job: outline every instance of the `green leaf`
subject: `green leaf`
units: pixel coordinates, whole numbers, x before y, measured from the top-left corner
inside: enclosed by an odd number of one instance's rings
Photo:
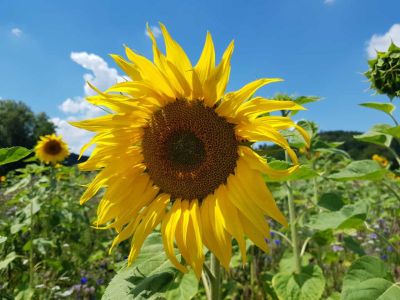
[[[295,172],[287,176],[278,178],[271,178],[266,175],[264,179],[268,182],[277,182],[288,181],[301,180],[310,179],[319,176],[319,174],[308,165],[301,165]],[[270,166],[275,169],[280,170],[288,169],[291,165],[289,163],[285,161],[276,160],[269,163]]]
[[[11,147],[9,148],[1,148],[0,151],[0,165],[4,165],[10,163],[18,161],[27,156],[33,151],[22,147]]]
[[[388,128],[387,128],[383,130],[383,132],[391,136],[396,138],[400,138],[400,126],[396,126]]]
[[[340,300],[341,298],[341,297],[340,293],[336,292],[334,292],[325,300]]]
[[[312,96],[300,96],[293,100],[296,103],[300,105],[302,105],[319,101],[321,99],[320,97]],[[291,111],[289,115],[292,116],[296,115],[299,111]]]
[[[282,257],[279,262],[279,271],[285,273],[293,273],[295,270],[295,258],[292,252],[288,251],[285,251]],[[310,260],[312,259],[312,256],[308,253],[304,253],[304,254],[301,258],[301,265],[304,267],[308,265]]]
[[[344,243],[345,247],[349,249],[355,253],[361,256],[365,255],[366,254],[364,250],[361,246],[359,242],[354,239],[350,236],[345,236],[343,240],[344,240]]]
[[[342,156],[346,158],[351,159],[351,156],[345,151],[340,149],[334,148],[318,148],[314,150],[317,152],[330,154],[334,154]]]
[[[357,288],[351,289],[346,292],[342,297],[342,300],[389,300],[400,299],[400,285],[381,278],[372,278],[374,279],[369,279],[357,285]]]
[[[390,135],[380,132],[378,132],[370,131],[360,135],[356,135],[353,137],[357,140],[374,144],[386,147],[389,147],[392,141],[392,137]]]
[[[8,238],[4,236],[0,236],[0,244],[4,243],[7,239]]]
[[[360,226],[363,222],[365,220],[368,207],[366,203],[362,201],[360,201],[352,205],[347,205],[342,207],[339,211],[329,212],[323,212],[316,215],[311,216],[308,224],[306,225],[311,228],[319,230],[336,229],[356,228]]]
[[[170,288],[167,292],[165,296],[167,300],[184,299],[190,299],[194,297],[197,293],[198,289],[198,281],[193,271],[186,274],[180,273],[173,283]]]
[[[345,300],[373,300],[378,299],[383,300],[400,299],[400,286],[393,283],[393,278],[388,267],[378,258],[370,256],[364,256],[353,262],[343,280],[342,299]]]
[[[272,280],[272,284],[276,293],[280,299],[291,300],[316,300],[320,299],[324,291],[325,285],[325,279],[323,275],[322,270],[316,265],[310,265],[302,269],[300,274],[280,272],[275,275]]]
[[[384,112],[387,114],[391,115],[393,111],[394,111],[396,107],[391,103],[384,103],[372,102],[368,102],[366,103],[361,103],[360,106],[366,107]]]
[[[19,257],[15,252],[10,252],[6,257],[4,260],[0,261],[0,270],[7,268],[8,265],[15,259]]]
[[[381,167],[376,161],[370,160],[363,160],[357,161],[352,162],[348,165],[342,170],[337,173],[328,176],[328,178],[340,181],[355,180],[379,180],[386,174],[387,170]]]
[[[341,209],[344,205],[342,198],[342,196],[338,193],[328,192],[330,193],[326,193],[322,194],[318,202],[318,206],[325,208],[331,211],[337,211]]]
[[[102,299],[156,299],[165,298],[166,292],[172,289],[177,289],[178,283],[177,283],[179,271],[174,268],[166,256],[163,247],[162,239],[160,233],[152,233],[146,240],[139,255],[131,266],[122,268],[112,280],[106,289]],[[189,280],[191,283],[191,277],[182,276],[181,279],[185,279],[184,286]],[[192,290],[187,293],[190,294],[194,291]]]

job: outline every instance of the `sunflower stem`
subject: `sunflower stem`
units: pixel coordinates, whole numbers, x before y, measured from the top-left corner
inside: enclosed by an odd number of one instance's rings
[[[34,272],[33,255],[33,228],[34,224],[33,217],[33,201],[31,198],[30,209],[30,240],[29,259],[29,285],[30,289],[34,290],[33,281]]]
[[[211,296],[211,300],[220,300],[220,290],[221,272],[220,263],[217,257],[212,253],[211,254],[211,268],[212,276],[209,277],[210,282]]]
[[[288,205],[289,213],[289,218],[291,233],[291,237],[294,257],[295,263],[295,271],[298,275],[301,271],[300,251],[299,247],[298,236],[296,226],[296,221],[295,208],[292,189],[291,182],[287,180],[286,184],[287,190]],[[285,152],[285,156],[287,161],[290,161],[289,157],[287,152]]]
[[[209,284],[208,277],[206,274],[207,273],[203,271],[202,274],[202,280],[203,284],[206,294],[207,299],[211,299],[211,292]],[[203,265],[206,266],[206,264]]]

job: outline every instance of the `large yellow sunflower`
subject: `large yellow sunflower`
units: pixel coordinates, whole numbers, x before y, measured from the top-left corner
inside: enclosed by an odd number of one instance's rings
[[[88,160],[80,165],[82,170],[101,170],[81,198],[81,204],[90,199],[104,186],[106,191],[99,205],[96,225],[114,229],[118,232],[112,247],[131,237],[131,247],[128,264],[135,260],[146,237],[160,224],[166,253],[173,264],[181,271],[187,271],[186,264],[191,266],[199,278],[204,260],[204,246],[214,253],[225,268],[230,268],[232,238],[236,239],[244,262],[246,258],[245,237],[249,238],[260,248],[267,252],[265,238],[269,236],[269,227],[265,217],[269,216],[283,225],[287,224],[264,181],[262,174],[274,177],[287,175],[297,168],[297,157],[278,130],[296,128],[308,139],[303,130],[287,117],[269,116],[270,112],[281,110],[299,110],[303,108],[292,101],[276,101],[252,96],[260,87],[280,79],[259,79],[246,85],[238,91],[225,93],[230,73],[230,60],[233,50],[233,41],[227,48],[220,63],[216,66],[214,47],[211,35],[207,34],[203,51],[197,64],[193,66],[184,51],[161,23],[166,50],[166,56],[159,50],[153,33],[148,29],[153,45],[153,62],[126,47],[127,60],[117,55],[111,56],[131,80],[116,84],[104,92],[97,90],[98,95],[87,98],[93,104],[108,107],[113,113],[98,118],[72,123],[77,127],[96,132],[95,137],[82,149],[81,154],[93,143],[96,147]],[[258,141],[272,142],[287,150],[294,166],[286,170],[273,170],[265,160],[254,152],[249,145]],[[174,253],[175,242],[186,263],[179,262]]]
[[[56,136],[54,133],[49,135],[41,136],[40,139],[35,147],[35,153],[37,158],[41,161],[45,163],[50,163],[54,164],[63,160],[69,155],[68,145],[63,141],[61,136]]]

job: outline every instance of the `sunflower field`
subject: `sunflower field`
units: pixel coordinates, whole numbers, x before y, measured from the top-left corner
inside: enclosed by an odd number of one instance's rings
[[[296,119],[299,111],[312,108],[318,97],[292,97],[282,94],[268,99],[256,95],[259,88],[282,80],[278,78],[260,78],[235,91],[227,92],[234,42],[230,43],[217,62],[212,35],[208,33],[199,61],[193,65],[182,48],[161,23],[166,52],[162,53],[151,29],[147,28],[152,44],[153,58],[149,59],[126,47],[126,56],[112,55],[115,62],[126,75],[126,80],[103,91],[90,84],[96,95],[87,98],[88,102],[104,109],[104,116],[70,123],[77,127],[94,133],[93,138],[82,150],[81,156],[91,146],[95,146],[77,166],[63,163],[71,153],[63,138],[54,134],[42,136],[32,149],[17,146],[0,149],[0,165],[22,163],[0,177],[0,299],[191,299],[376,300],[400,300],[400,128],[395,110],[400,93],[400,49],[393,43],[387,52],[379,52],[377,58],[369,61],[369,69],[365,74],[375,92],[388,96],[387,102],[360,103],[366,109],[375,109],[387,116],[387,124],[371,124],[371,131],[352,137],[359,142],[375,145],[378,150],[370,159],[355,160],[342,147],[342,142],[325,140],[315,122]]]

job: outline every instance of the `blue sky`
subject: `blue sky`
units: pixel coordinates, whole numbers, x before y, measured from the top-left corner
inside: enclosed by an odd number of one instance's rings
[[[146,22],[155,27],[159,20],[165,24],[173,36],[184,47],[192,61],[198,60],[207,29],[212,33],[219,58],[231,39],[235,39],[235,46],[229,90],[237,89],[249,81],[262,77],[282,77],[286,82],[266,86],[258,94],[267,97],[279,92],[298,95],[315,95],[325,98],[320,102],[309,106],[309,111],[298,114],[298,118],[306,118],[317,122],[323,130],[341,129],[348,130],[366,130],[374,123],[389,121],[381,113],[358,107],[358,103],[370,101],[387,101],[384,97],[373,96],[362,73],[367,69],[368,47],[384,47],[391,38],[400,42],[400,2],[396,0],[322,0],[180,1],[71,1],[13,1],[0,1],[0,97],[4,99],[15,99],[25,101],[35,112],[44,111],[59,124],[61,133],[77,147],[77,140],[86,139],[86,135],[65,127],[64,120],[74,119],[98,113],[82,102],[82,98],[89,93],[84,87],[84,76],[105,88],[123,74],[107,55],[111,53],[123,54],[123,43],[151,58],[151,42],[144,32]]]

